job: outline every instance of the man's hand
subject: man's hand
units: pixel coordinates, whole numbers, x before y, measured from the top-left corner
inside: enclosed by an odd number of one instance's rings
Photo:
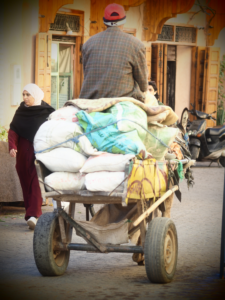
[[[12,157],[16,157],[17,151],[18,150],[12,149],[10,151],[10,156]]]

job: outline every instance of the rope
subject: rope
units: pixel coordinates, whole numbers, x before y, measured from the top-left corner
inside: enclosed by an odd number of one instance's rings
[[[158,138],[147,129],[146,128],[135,121],[127,119],[121,119],[104,126],[100,127],[90,131],[91,132],[84,133],[77,136],[69,139],[63,142],[62,142],[50,147],[43,150],[33,152],[35,153],[35,154],[44,152],[48,150],[52,149],[70,141],[72,141],[77,144],[78,142],[79,144],[79,138],[83,136],[86,136],[91,133],[104,129],[109,126],[113,125],[121,121],[129,121],[134,123],[140,126],[141,127],[148,133],[153,137],[159,141],[163,146],[169,149],[170,149],[162,140]]]

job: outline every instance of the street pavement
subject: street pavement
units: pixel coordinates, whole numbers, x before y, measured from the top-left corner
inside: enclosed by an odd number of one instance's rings
[[[193,188],[188,189],[184,180],[181,184],[182,198],[181,204],[175,197],[171,217],[175,223],[178,234],[178,264],[174,280],[168,284],[152,284],[147,278],[144,266],[139,266],[131,260],[131,254],[112,253],[108,254],[99,254],[71,251],[70,261],[65,274],[59,277],[42,277],[36,267],[34,259],[32,246],[33,232],[29,230],[24,220],[24,208],[4,208],[0,218],[0,300],[17,299],[41,300],[50,299],[58,300],[71,299],[121,299],[125,300],[144,299],[225,299],[225,279],[219,279],[220,250],[224,170],[214,165],[208,169],[207,164],[200,164],[200,167],[192,168],[195,179],[195,184]],[[75,217],[81,220],[85,219],[85,211],[83,205],[77,205]],[[73,242],[82,242],[84,241],[73,233]],[[43,213],[54,210],[52,206],[44,206]]]

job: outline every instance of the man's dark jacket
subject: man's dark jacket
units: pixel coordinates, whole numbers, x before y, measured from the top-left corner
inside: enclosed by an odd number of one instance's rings
[[[82,50],[82,54],[84,74],[84,79],[79,98],[88,99],[110,98],[117,97],[132,97],[136,99],[144,101],[144,97],[143,92],[147,91],[147,77],[146,52],[144,44],[136,38],[124,32],[117,27],[109,27],[108,29],[91,37],[83,46]]]

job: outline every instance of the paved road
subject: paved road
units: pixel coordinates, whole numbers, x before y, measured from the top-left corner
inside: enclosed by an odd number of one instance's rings
[[[221,230],[222,204],[224,169],[215,167],[207,168],[194,168],[195,186],[188,191],[185,181],[180,185],[183,192],[183,198],[181,204],[176,198],[172,210],[172,217],[177,227],[179,243],[178,265],[174,281],[168,284],[153,284],[148,281],[145,271],[145,267],[136,265],[131,259],[131,254],[97,254],[72,251],[68,268],[63,277],[42,277],[37,270],[33,257],[32,246],[33,232],[29,231],[23,219],[23,208],[16,211],[4,210],[5,215],[1,215],[0,230],[0,299],[6,299],[41,300],[50,299],[121,299],[125,300],[148,299],[225,299],[225,280],[219,279],[220,240]],[[80,204],[76,211],[76,218],[84,219],[84,208]],[[43,207],[43,211],[51,211],[52,206]],[[74,233],[73,242],[81,240]]]

